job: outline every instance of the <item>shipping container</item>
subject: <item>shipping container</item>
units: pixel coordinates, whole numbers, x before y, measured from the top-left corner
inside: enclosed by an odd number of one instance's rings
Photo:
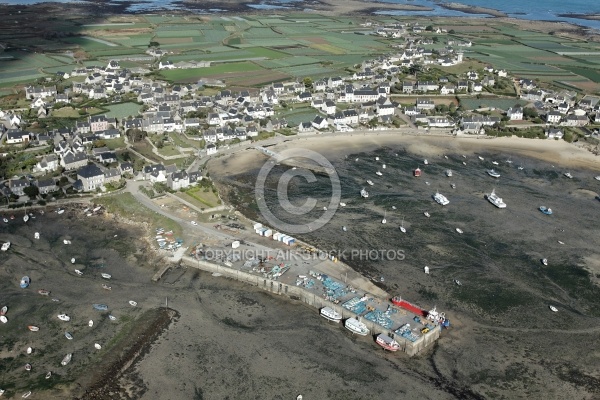
[[[253,225],[255,231],[261,228],[262,228],[263,225],[260,223],[255,223],[254,226]]]
[[[270,229],[268,229],[264,232],[263,236],[267,237],[271,237],[273,233],[274,232]]]

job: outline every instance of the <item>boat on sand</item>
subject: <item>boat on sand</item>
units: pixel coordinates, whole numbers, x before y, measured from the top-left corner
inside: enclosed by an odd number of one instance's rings
[[[357,334],[362,336],[366,336],[369,332],[369,330],[365,324],[357,319],[353,317],[347,319],[344,324],[344,327],[350,331]]]
[[[551,305],[549,305],[550,310],[554,312],[557,312],[558,310],[555,306]]]
[[[71,361],[72,357],[72,353],[68,353],[63,359],[61,362],[61,365],[65,366],[66,365]]]
[[[39,331],[39,327],[31,325],[29,325],[28,328],[30,331],[35,332]]]
[[[323,307],[320,311],[320,315],[326,319],[338,323],[342,320],[342,315],[334,310],[333,308],[329,307]]]
[[[376,343],[385,349],[393,352],[398,351],[400,347],[399,343],[390,337],[384,334],[379,334],[376,339]]]

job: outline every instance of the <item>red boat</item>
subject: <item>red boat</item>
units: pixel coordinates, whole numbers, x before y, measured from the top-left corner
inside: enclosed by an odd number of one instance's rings
[[[393,304],[397,306],[407,310],[419,316],[426,317],[428,313],[424,310],[417,306],[409,302],[404,300],[399,296],[395,296],[391,300]]]
[[[420,168],[416,168],[413,172],[414,176],[416,177],[420,177],[421,175],[421,170]]]
[[[384,334],[379,334],[376,339],[376,343],[385,349],[393,352],[398,351],[400,347],[399,343],[390,337]]]

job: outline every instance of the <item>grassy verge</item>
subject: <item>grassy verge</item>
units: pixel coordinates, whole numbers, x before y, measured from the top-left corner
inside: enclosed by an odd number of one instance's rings
[[[172,220],[166,217],[156,213],[140,204],[130,193],[122,193],[115,195],[109,196],[97,199],[95,202],[103,205],[109,212],[117,214],[128,219],[135,219],[136,222],[145,222],[149,224],[153,227],[161,227],[168,231],[172,230],[175,236],[182,236],[182,229],[180,225]]]
[[[208,207],[209,208],[214,207],[220,205],[220,201],[213,191],[207,188],[195,187],[184,192],[175,194],[179,197],[199,207],[204,208]]]

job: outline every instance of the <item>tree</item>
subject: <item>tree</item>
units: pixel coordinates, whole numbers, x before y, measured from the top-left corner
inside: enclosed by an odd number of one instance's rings
[[[304,78],[303,82],[306,89],[312,89],[313,85],[313,80],[309,77],[305,77],[307,78]]]
[[[32,198],[36,197],[39,193],[39,190],[37,186],[28,186],[23,189],[23,191],[28,197]]]
[[[104,147],[106,146],[106,142],[103,140],[100,139],[93,142],[93,147],[96,148]]]
[[[144,160],[139,158],[134,161],[133,166],[134,171],[141,171],[143,168],[145,164]]]
[[[539,116],[538,112],[535,108],[531,107],[527,107],[523,109],[523,116],[527,119],[533,119],[538,117]]]
[[[432,25],[428,25],[427,27],[426,25],[425,31],[431,32],[433,31],[433,27]]]

